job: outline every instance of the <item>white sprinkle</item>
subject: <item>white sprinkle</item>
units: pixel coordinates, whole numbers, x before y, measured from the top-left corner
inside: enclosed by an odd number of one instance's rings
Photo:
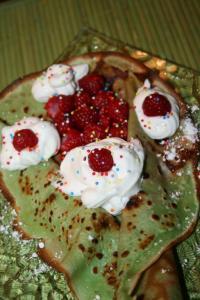
[[[175,174],[178,176],[182,176],[182,172],[180,171]]]
[[[42,248],[46,247],[45,246],[43,242],[39,242],[38,247],[42,249]]]
[[[55,252],[55,258],[60,259],[62,258],[63,254],[63,252],[62,251],[59,251]]]
[[[11,212],[12,216],[17,216],[16,211],[13,209]]]
[[[161,271],[162,274],[166,273],[168,271],[166,269],[162,268]]]
[[[92,241],[94,238],[92,235],[88,235],[88,240]]]
[[[34,252],[31,257],[31,258],[35,258],[38,257],[37,253]]]

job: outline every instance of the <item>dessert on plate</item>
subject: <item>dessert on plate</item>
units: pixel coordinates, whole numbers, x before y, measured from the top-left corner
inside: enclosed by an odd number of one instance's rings
[[[199,182],[196,174],[198,143],[198,132],[183,100],[170,85],[140,62],[126,55],[115,52],[98,52],[70,58],[62,63],[50,66],[47,70],[26,76],[5,89],[0,96],[0,121],[2,132],[0,160],[1,188],[6,198],[11,202],[17,213],[18,229],[24,237],[38,239],[43,242],[43,247],[37,250],[41,257],[49,264],[64,273],[75,298],[80,299],[132,299],[141,274],[169,248],[189,235],[195,226],[199,207],[197,195]]]

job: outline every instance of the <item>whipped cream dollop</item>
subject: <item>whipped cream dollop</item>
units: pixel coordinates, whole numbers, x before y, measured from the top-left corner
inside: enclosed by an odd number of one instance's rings
[[[43,72],[43,74],[37,78],[33,84],[32,88],[32,92],[33,96],[37,101],[42,102],[47,102],[50,97],[61,94],[64,95],[70,95],[74,94],[76,89],[78,80],[85,76],[89,72],[89,68],[88,64],[84,64],[73,66],[62,64],[54,64],[48,68],[46,72]]]
[[[133,106],[134,104],[136,114],[141,127],[148,136],[153,139],[162,139],[167,138],[173,135],[176,131],[179,126],[179,108],[176,102],[176,99],[169,94],[162,91],[157,87],[151,88],[149,80],[145,80],[144,85],[140,88],[139,88],[133,101]],[[171,105],[171,112],[163,116],[156,116],[150,117],[145,115],[142,107],[146,97],[147,97],[157,92],[161,95],[165,96]]]
[[[89,144],[83,147],[77,147],[68,152],[61,164],[60,169],[61,179],[53,183],[54,186],[70,196],[81,196],[82,203],[88,208],[94,208],[101,207],[113,215],[119,214],[126,205],[130,198],[132,196],[138,193],[140,188],[142,168],[143,170],[144,153],[143,148],[139,140],[133,138],[129,143],[119,138],[108,138],[103,140]],[[90,167],[88,161],[88,154],[96,148],[100,149],[105,148],[111,151],[114,163],[112,169],[106,173],[94,172]]]
[[[7,126],[2,129],[2,148],[0,154],[0,166],[2,169],[15,170],[22,170],[32,165],[36,165],[42,161],[46,161],[58,151],[60,147],[60,138],[58,133],[53,124],[35,117],[29,117],[17,122],[12,126]],[[16,132],[23,129],[29,129],[33,131],[36,135],[38,139],[38,143],[34,149],[25,149],[21,151],[17,151],[13,145],[13,139]]]

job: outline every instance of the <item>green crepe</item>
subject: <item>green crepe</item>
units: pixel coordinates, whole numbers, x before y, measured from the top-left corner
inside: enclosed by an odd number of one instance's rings
[[[131,205],[122,213],[120,235],[119,234],[118,222],[99,209],[92,212],[79,205],[75,205],[71,198],[66,201],[60,193],[56,192],[47,183],[45,174],[49,172],[49,168],[54,168],[53,162],[31,168],[23,172],[3,172],[4,181],[11,192],[18,178],[20,182],[19,187],[14,188],[18,203],[23,208],[20,212],[20,219],[24,225],[24,230],[34,237],[39,238],[50,237],[48,245],[59,251],[66,247],[66,241],[58,237],[58,232],[62,232],[62,226],[66,228],[70,225],[70,221],[73,220],[72,233],[76,238],[74,243],[68,245],[67,256],[62,258],[64,263],[73,273],[75,284],[79,289],[77,293],[81,295],[81,299],[92,299],[98,294],[104,299],[111,299],[114,292],[112,284],[106,285],[101,276],[97,274],[96,270],[103,270],[107,261],[115,264],[116,256],[112,254],[118,251],[121,257],[118,261],[120,272],[124,272],[124,266],[129,265],[129,273],[120,275],[118,294],[119,299],[128,299],[127,292],[131,287],[127,280],[129,276],[137,275],[145,269],[147,265],[156,259],[162,251],[168,245],[186,230],[198,211],[198,202],[195,198],[194,180],[192,176],[192,167],[189,162],[184,168],[182,177],[163,178],[157,168],[155,156],[149,147],[145,171],[151,176],[143,182],[140,205]],[[95,253],[101,253],[102,249],[106,249],[102,260],[97,257],[91,260],[87,257],[90,261],[89,266],[84,261],[82,256],[85,248],[92,247],[87,238],[88,234],[86,227],[91,226],[91,217],[95,216],[92,222],[94,230],[100,214],[102,220],[102,213],[106,226],[99,234],[98,239],[103,237],[104,241],[95,245]],[[25,115],[24,108],[29,101],[35,115],[43,113],[42,105],[34,102],[30,95],[31,82],[22,90],[17,90],[21,100],[22,93],[25,102],[17,112],[17,116],[13,113],[11,108],[6,107],[8,102],[1,103],[1,112],[10,111],[6,116],[6,122],[11,123]],[[30,187],[30,194],[25,196],[22,188],[27,177],[35,185]],[[137,133],[137,121],[133,114],[130,121],[131,127],[131,136]],[[38,215],[43,219],[44,224],[48,223],[52,210],[56,216],[51,221],[52,228],[40,225]],[[47,293],[55,293],[51,283],[55,272],[50,272],[51,276],[47,280]],[[43,199],[41,203],[33,202],[32,207],[24,204],[30,199],[35,198],[35,192],[38,199]],[[137,229],[133,227],[127,228],[127,224],[133,221],[133,212]],[[176,191],[181,192],[181,200],[177,197],[171,198],[171,194]],[[103,43],[104,49],[107,42],[92,38],[94,44]],[[9,102],[14,110],[17,94]],[[143,143],[147,145],[149,140],[140,132]],[[11,292],[4,287],[2,291],[12,298]],[[124,245],[126,245],[131,255],[124,255]],[[64,295],[57,286],[56,291],[57,295]],[[22,286],[19,281],[19,294],[23,293]],[[69,219],[62,213],[72,212]],[[30,292],[32,294],[41,292],[41,288]],[[149,201],[150,196],[154,197],[153,206]],[[84,226],[79,222],[84,216]],[[5,114],[0,117],[5,120]],[[41,192],[41,186],[46,187]],[[48,214],[42,214],[48,209]],[[37,286],[42,286],[40,280]],[[34,209],[39,207],[40,212]],[[122,249],[117,245],[123,245]],[[78,213],[80,218],[76,219]],[[32,113],[30,109],[28,115]],[[106,229],[110,227],[112,231]],[[90,274],[91,269],[94,274]],[[147,238],[148,243],[144,242]],[[151,174],[154,176],[153,181]]]

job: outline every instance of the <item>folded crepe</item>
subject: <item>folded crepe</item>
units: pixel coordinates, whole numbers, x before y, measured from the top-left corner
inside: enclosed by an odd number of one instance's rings
[[[66,275],[66,279],[76,299],[130,299],[134,297],[136,287],[141,274],[160,257],[162,253],[189,235],[195,226],[199,209],[198,196],[199,183],[196,172],[198,142],[186,141],[180,128],[175,134],[176,140],[184,150],[179,154],[183,156],[179,162],[172,160],[163,162],[161,158],[166,152],[166,146],[151,139],[143,132],[138,122],[134,109],[130,109],[129,124],[129,138],[139,138],[143,145],[146,157],[143,173],[143,180],[141,190],[136,196],[132,197],[120,216],[114,217],[100,208],[90,209],[83,206],[80,198],[64,195],[53,187],[50,180],[59,167],[57,162],[53,159],[22,171],[8,171],[1,169],[0,186],[5,196],[10,202],[17,212],[17,217],[15,225],[25,238],[33,238],[44,241],[44,248],[38,249],[39,255],[49,264]],[[133,99],[139,87],[143,85],[144,80],[148,79],[153,87],[157,87],[171,95],[175,98],[179,106],[181,120],[187,119],[188,113],[184,101],[174,90],[170,85],[141,63],[130,57],[119,53],[111,52],[100,52],[87,54],[64,61],[64,64],[73,65],[88,63],[91,72],[100,74],[113,83],[113,90],[124,97],[129,104],[133,107]],[[31,89],[34,81],[41,73],[39,72],[25,77],[16,81],[0,94],[0,126],[10,125],[25,116],[35,116],[47,119],[43,104],[35,101],[31,93]]]

